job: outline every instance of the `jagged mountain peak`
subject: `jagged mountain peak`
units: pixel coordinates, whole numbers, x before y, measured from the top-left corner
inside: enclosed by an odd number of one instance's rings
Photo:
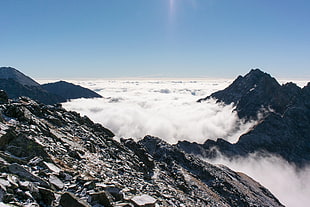
[[[276,79],[269,74],[264,72],[259,69],[253,69],[244,76],[239,76],[226,88],[224,90],[218,91],[205,98],[198,100],[198,103],[208,99],[213,98],[217,99],[218,102],[224,102],[225,104],[229,104],[233,103],[236,107],[236,112],[237,110],[239,118],[252,119],[256,119],[258,113],[263,113],[272,109],[278,113],[283,114],[286,109],[296,101],[294,98],[300,94],[301,90],[296,84],[290,83],[286,84],[282,86],[278,83]]]
[[[248,120],[252,120],[258,117],[258,112],[261,115],[257,124],[246,133],[240,136],[237,143],[232,144],[222,139],[217,139],[216,141],[208,140],[203,144],[184,142],[179,142],[178,146],[185,151],[192,154],[198,154],[199,156],[211,158],[216,157],[218,152],[223,155],[231,158],[235,156],[245,156],[251,153],[258,152],[275,154],[280,156],[289,162],[301,168],[310,164],[310,157],[309,153],[310,147],[309,141],[310,127],[310,82],[306,86],[302,88],[291,82],[281,85],[270,75],[259,70],[255,69],[250,71],[247,75],[238,77],[232,84],[225,89],[212,94],[203,100],[210,98],[215,98],[218,102],[231,103],[233,102],[239,117]]]
[[[40,86],[40,84],[35,81],[18,70],[12,67],[0,67],[0,79],[12,79],[21,84],[21,85],[34,86]]]

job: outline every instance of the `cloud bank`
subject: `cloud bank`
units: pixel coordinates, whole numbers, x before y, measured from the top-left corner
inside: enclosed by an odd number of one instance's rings
[[[252,154],[245,158],[240,158],[231,160],[223,156],[213,160],[206,160],[209,162],[216,164],[223,164],[235,171],[239,171],[244,173],[251,177],[258,182],[268,189],[279,199],[281,203],[288,207],[303,207],[310,203],[310,167],[305,167],[307,168],[301,170],[297,170],[295,166],[290,164],[286,161],[280,157],[269,155],[262,156],[257,154]]]
[[[215,139],[221,137],[231,142],[235,142],[241,134],[247,131],[254,123],[245,123],[238,119],[236,112],[233,112],[233,105],[226,106],[218,104],[213,100],[202,103],[196,103],[197,100],[227,86],[230,82],[226,80],[192,81],[181,81],[177,80],[171,81],[166,80],[158,81],[145,80],[131,81],[115,81],[101,80],[103,81],[85,82],[79,82],[79,83],[100,93],[105,98],[95,99],[78,99],[63,104],[66,109],[78,111],[80,113],[88,116],[93,120],[102,124],[113,131],[118,137],[122,137],[138,139],[142,138],[147,134],[159,137],[170,143],[175,143],[180,140],[194,141],[202,144],[207,139]]]

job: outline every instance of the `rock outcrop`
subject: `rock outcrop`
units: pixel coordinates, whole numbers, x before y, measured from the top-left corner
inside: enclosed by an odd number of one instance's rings
[[[282,206],[280,202],[265,188],[244,174],[235,172],[222,165],[214,166],[182,151],[177,146],[172,146],[158,138],[147,136],[137,143],[130,139],[123,139],[119,142],[113,139],[113,133],[99,124],[94,123],[86,117],[81,117],[78,113],[67,111],[58,104],[53,106],[40,104],[28,98],[23,97],[18,100],[0,104],[0,205],[33,206],[132,206]]]
[[[295,84],[289,83],[281,86],[276,80],[269,75],[257,69],[251,71],[244,77],[240,76],[227,88],[221,91],[213,93],[208,98],[198,100],[201,102],[210,98],[214,98],[221,102],[228,104],[233,103],[240,118],[251,119],[259,119],[258,123],[248,132],[240,137],[238,142],[234,144],[229,143],[223,139],[216,139],[218,141],[208,140],[203,144],[184,142],[179,142],[177,146],[189,153],[195,154],[207,158],[214,158],[219,152],[224,155],[231,158],[235,156],[245,156],[251,153],[258,152],[263,154],[268,153],[278,155],[300,167],[310,164],[310,103],[310,83],[302,89]]]

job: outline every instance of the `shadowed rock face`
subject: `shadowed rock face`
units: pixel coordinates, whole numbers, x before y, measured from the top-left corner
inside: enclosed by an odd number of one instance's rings
[[[98,97],[96,98],[101,98],[102,96],[93,91],[90,90],[74,84],[63,81],[59,81],[59,82],[44,84],[42,86],[45,90],[53,94],[55,94],[64,98],[68,100],[68,99],[85,98],[93,98]]]
[[[0,67],[0,78],[8,80],[8,79],[12,79],[16,81],[22,85],[27,86],[39,86],[41,85],[29,77],[25,75],[19,71],[11,67]]]
[[[147,198],[143,203],[162,206],[282,206],[278,200],[265,188],[244,174],[234,172],[224,166],[214,166],[182,151],[177,146],[172,146],[158,138],[147,136],[137,143],[130,139],[124,139],[120,142],[113,140],[113,133],[99,124],[94,123],[86,117],[81,117],[78,113],[67,111],[59,106],[49,106],[38,104],[27,97],[19,100],[0,105],[0,202],[22,206],[28,205],[53,206],[92,206],[96,205],[117,206],[131,205]]]
[[[209,98],[216,98],[219,102],[223,102],[227,104],[234,103],[238,114],[240,118],[251,119],[256,119],[259,112],[264,112],[262,117],[254,128],[240,137],[238,143],[232,144],[222,139],[216,141],[208,140],[203,144],[184,142],[179,142],[177,146],[187,152],[208,158],[212,158],[216,157],[218,152],[229,157],[238,156],[245,156],[250,153],[256,152],[269,153],[279,155],[288,161],[302,167],[310,163],[310,105],[309,84],[302,89],[292,83],[288,83],[282,86],[278,84],[276,80],[269,75],[257,69],[250,71],[245,77],[240,76],[227,88],[221,91],[213,93],[208,98],[198,100],[201,102]]]
[[[54,104],[64,102],[70,99],[81,98],[90,98],[101,97],[100,95],[90,90],[77,85],[76,85],[62,81],[54,83],[47,84],[41,85],[29,77],[15,69],[10,67],[0,67],[0,89],[4,90],[7,94],[10,99],[18,98],[22,96],[30,97],[35,100],[45,104]]]

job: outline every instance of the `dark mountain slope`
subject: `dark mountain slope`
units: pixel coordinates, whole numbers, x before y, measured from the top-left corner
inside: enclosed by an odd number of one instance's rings
[[[67,101],[68,99],[81,98],[88,98],[101,97],[100,95],[88,89],[69,83],[62,81],[55,83],[42,85],[42,86],[32,79],[15,69],[10,67],[0,67],[0,89],[5,90],[11,99],[18,98],[21,96],[29,97],[35,100],[45,104],[53,104]]]
[[[0,104],[0,203],[10,204],[20,206],[82,206],[155,206],[155,202],[159,206],[276,206],[282,206],[276,198],[265,188],[244,174],[234,172],[223,166],[214,166],[179,150],[157,138],[148,136],[138,143],[130,139],[124,140],[120,143],[112,139],[113,133],[100,125],[94,123],[86,117],[81,117],[77,112],[69,112],[58,106],[51,106],[41,105],[27,98],[23,98],[17,101],[7,103],[5,93],[2,92],[0,98],[4,104]]]
[[[44,89],[50,93],[55,94],[62,97],[66,99],[86,98],[93,98],[98,97],[96,98],[101,98],[102,96],[93,91],[86,88],[63,81],[58,81],[60,82],[50,83],[49,83],[41,85],[43,89]]]
[[[11,67],[0,67],[0,78],[3,79],[12,79],[21,84],[21,85],[34,86],[39,86],[41,85],[29,77],[25,75],[19,71]]]
[[[252,152],[270,153],[282,156],[286,160],[300,167],[310,164],[310,92],[310,84],[301,89],[293,83],[289,83],[281,86],[271,76],[256,69],[252,71],[244,77],[239,76],[227,89],[214,93],[205,99],[213,97],[226,103],[234,102],[237,111],[240,117],[253,118],[264,108],[270,108],[264,112],[264,116],[252,130],[240,137],[238,143],[232,144],[222,139],[216,141],[208,140],[202,145],[195,143],[183,142],[179,142],[178,146],[186,152],[205,157],[212,158],[217,156],[217,151],[228,157],[239,156],[245,156]]]
[[[23,85],[16,81],[12,79],[0,79],[0,89],[7,91],[8,97],[11,99],[18,98],[22,96],[24,96],[29,97],[42,103],[49,104],[53,104],[67,101],[64,98],[48,92],[39,86],[35,86]]]

